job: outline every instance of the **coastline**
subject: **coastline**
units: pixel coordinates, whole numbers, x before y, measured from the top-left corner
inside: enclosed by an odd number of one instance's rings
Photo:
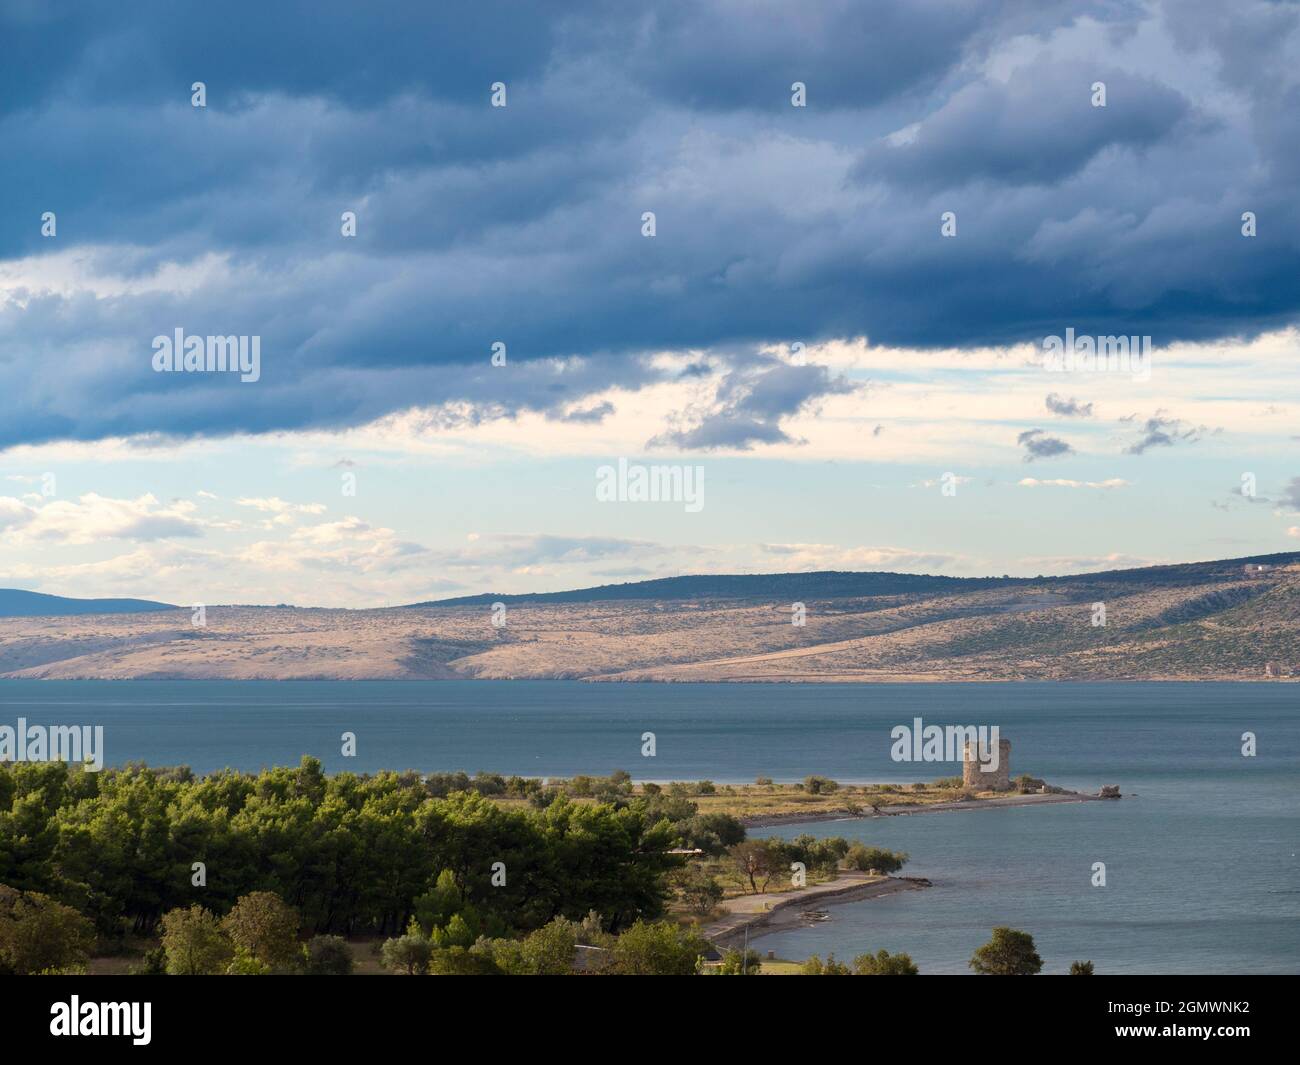
[[[841,874],[836,880],[791,892],[741,896],[730,901],[734,907],[727,915],[701,928],[701,934],[717,947],[732,947],[748,933],[749,939],[797,925],[807,903],[832,904],[863,900],[910,890],[921,890],[931,885],[929,881],[921,878],[883,877],[860,873],[847,872]]]
[[[854,814],[844,810],[820,813],[804,812],[791,814],[761,815],[739,818],[746,828],[755,828],[825,822],[865,820],[880,817],[905,816],[918,813],[972,811],[992,807],[1016,807],[1068,803],[1116,801],[1112,798],[1072,792],[1055,794],[1033,794],[928,804],[903,804],[881,807],[879,811]]]
[[[859,901],[911,890],[921,890],[932,885],[927,878],[882,876],[850,871],[841,873],[835,880],[790,892],[744,895],[728,901],[728,914],[702,927],[701,934],[719,948],[733,948],[747,935],[749,940],[796,926],[812,904],[832,905]],[[1114,801],[1101,796],[1070,792],[1050,794],[1019,795],[953,802],[899,805],[857,815],[845,811],[758,816],[741,819],[747,828],[865,819],[933,812],[952,812],[993,807],[1007,808],[1049,804]]]

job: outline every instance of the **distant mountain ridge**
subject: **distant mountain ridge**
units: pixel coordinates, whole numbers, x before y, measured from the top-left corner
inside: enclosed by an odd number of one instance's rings
[[[42,615],[0,616],[0,678],[301,680],[564,679],[611,682],[928,682],[1036,680],[1163,680],[1300,681],[1300,551],[1211,561],[1042,578],[962,578],[912,574],[832,572],[677,577],[553,593],[473,596],[404,608],[362,610],[208,605],[204,625],[193,625],[189,611],[141,600],[70,600],[30,593],[0,593],[0,603]],[[87,614],[125,605],[130,612]]]
[[[169,604],[134,598],[109,598],[81,599],[58,596],[18,589],[0,589],[0,617],[51,617],[96,614],[120,614],[177,609]]]
[[[407,609],[475,606],[494,603],[578,603],[626,600],[739,599],[834,599],[933,592],[948,593],[1040,584],[1045,580],[1068,583],[1121,582],[1180,585],[1243,573],[1247,565],[1277,566],[1300,562],[1300,551],[1221,560],[1099,571],[1052,577],[959,577],[879,571],[821,571],[760,574],[687,575],[545,593],[488,593],[406,604]]]
[[[837,598],[955,590],[960,586],[994,587],[1011,582],[1011,578],[970,578],[869,571],[819,571],[766,574],[690,575],[543,593],[483,594],[407,604],[408,609],[473,606],[496,602],[515,603],[570,603],[630,600],[729,599],[753,599],[779,597],[795,593],[812,598]]]

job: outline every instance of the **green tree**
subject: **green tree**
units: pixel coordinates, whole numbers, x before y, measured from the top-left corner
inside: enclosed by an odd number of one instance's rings
[[[299,959],[301,950],[297,937],[299,919],[296,911],[285,904],[276,893],[258,890],[242,897],[222,922],[223,928],[236,950],[245,952],[272,970],[283,971],[292,968]]]
[[[709,948],[709,943],[696,933],[668,922],[645,922],[639,920],[619,936],[613,947],[613,972],[618,975],[694,975],[698,970],[700,960]]]
[[[714,911],[723,898],[724,892],[720,883],[697,866],[692,866],[678,877],[677,884],[683,901],[691,912],[700,916],[707,916]]]
[[[304,971],[309,975],[350,975],[354,964],[350,949],[343,938],[331,935],[319,935],[311,938],[304,947]]]
[[[836,961],[833,953],[830,953],[824,963],[819,955],[814,954],[807,959],[801,969],[801,975],[853,975],[849,966]]]
[[[729,854],[740,875],[749,882],[751,893],[757,894],[766,889],[772,877],[779,871],[785,868],[783,842],[764,838],[745,841],[730,848]]]
[[[572,972],[579,931],[579,925],[560,916],[529,935],[523,940],[521,952],[523,962],[529,973],[536,975],[564,975]]]
[[[460,947],[466,949],[472,946],[478,937],[478,921],[463,913],[454,913],[444,928],[435,928],[431,936],[434,946],[440,948]]]
[[[491,957],[460,946],[453,946],[448,948],[436,948],[432,951],[428,966],[429,973],[436,975],[499,975],[502,971],[496,965]]]
[[[383,964],[392,971],[407,975],[422,975],[427,973],[434,948],[430,939],[421,932],[417,924],[413,923],[404,936],[387,939],[380,950]]]
[[[998,927],[993,930],[991,941],[977,949],[970,961],[970,966],[980,975],[1034,975],[1040,972],[1043,963],[1035,948],[1032,936],[1025,932],[1005,927]]]
[[[175,908],[162,916],[162,944],[166,957],[166,972],[171,975],[210,975],[222,973],[234,953],[215,916],[201,905],[193,904],[187,909]]]
[[[874,847],[868,847],[860,843],[855,843],[849,847],[844,856],[846,863],[850,868],[861,871],[876,871],[887,874],[897,872],[908,861],[908,854],[890,851]]]
[[[85,965],[94,942],[94,931],[90,922],[74,909],[38,892],[21,893],[0,885],[0,969],[21,975],[50,971],[75,970]]]
[[[760,973],[762,961],[761,956],[758,951],[752,949],[744,951],[734,949],[725,951],[718,971],[720,975],[755,975]]]
[[[1094,975],[1094,968],[1093,963],[1090,959],[1089,961],[1073,961],[1069,970],[1069,975]]]
[[[892,955],[882,949],[874,955],[864,954],[854,958],[854,970],[857,975],[917,975],[919,971],[908,954],[903,953]]]
[[[236,949],[234,956],[226,970],[227,975],[269,975],[272,971],[269,965],[259,959],[242,947]]]

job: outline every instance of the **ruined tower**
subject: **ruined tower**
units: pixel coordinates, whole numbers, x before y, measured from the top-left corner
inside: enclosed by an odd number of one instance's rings
[[[992,753],[984,749],[976,750],[976,744],[968,742],[964,745],[963,754],[962,773],[963,787],[973,791],[1006,791],[1012,788],[1009,776],[1009,766],[1011,745],[1009,740],[999,739],[999,745],[997,767],[985,770],[982,763],[989,761],[988,755]]]

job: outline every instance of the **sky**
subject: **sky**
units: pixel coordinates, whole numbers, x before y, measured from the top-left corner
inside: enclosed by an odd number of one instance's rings
[[[1300,269],[1300,8],[1269,2],[800,2],[243,4],[0,2],[0,585],[74,596],[136,596],[174,602],[379,606],[474,593],[542,591],[689,573],[839,569],[1031,576],[1300,550]],[[257,338],[257,372],[159,370],[157,340],[183,336]],[[691,471],[699,499],[602,498],[597,486],[619,465]],[[1064,337],[1134,337],[1135,358],[1107,368],[1048,365],[1048,344]]]

